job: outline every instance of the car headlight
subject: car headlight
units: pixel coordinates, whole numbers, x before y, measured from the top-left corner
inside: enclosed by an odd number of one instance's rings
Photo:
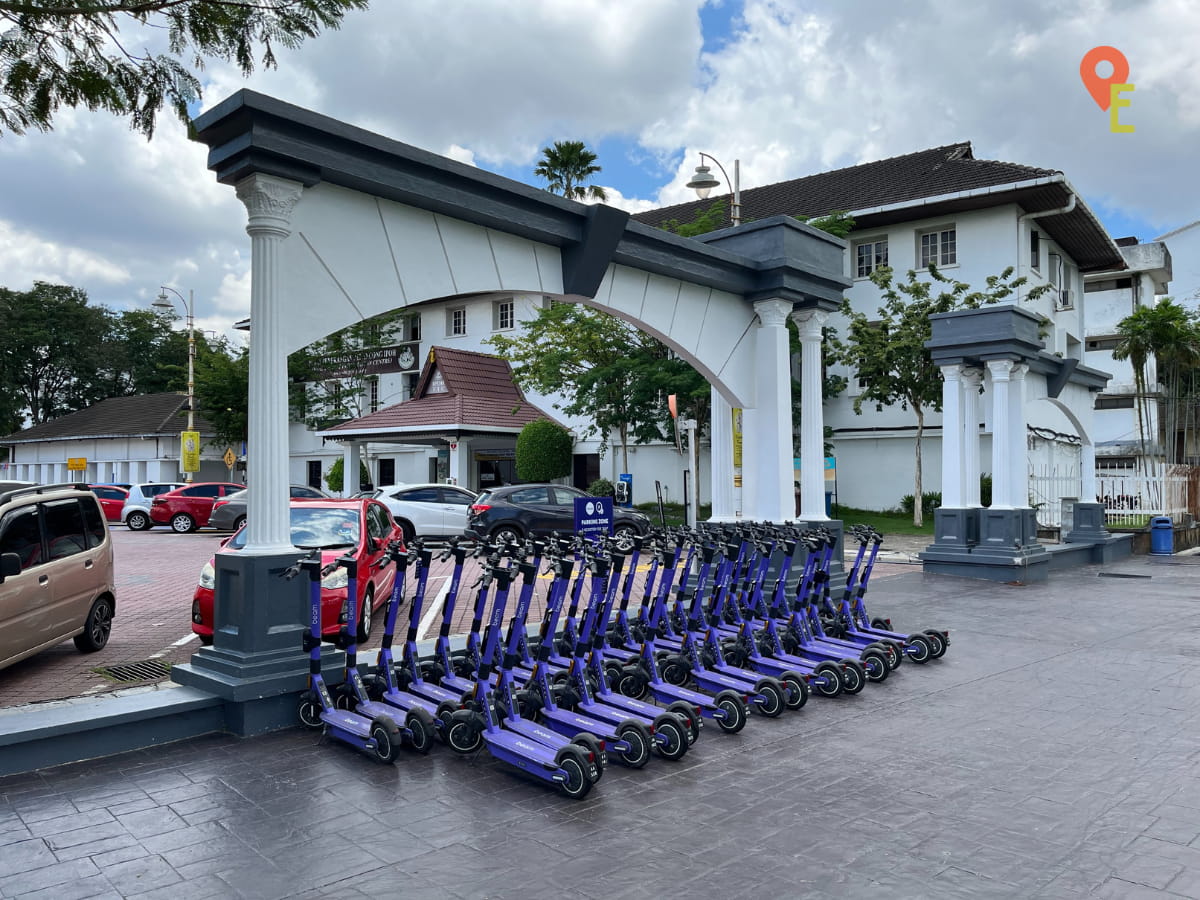
[[[348,570],[343,567],[339,567],[333,572],[323,578],[321,582],[322,587],[326,589],[337,589],[346,588],[348,584]]]
[[[203,566],[199,579],[199,586],[208,589],[215,589],[215,568],[211,560]]]

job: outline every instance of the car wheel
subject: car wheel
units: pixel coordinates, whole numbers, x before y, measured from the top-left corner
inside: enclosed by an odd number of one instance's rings
[[[236,518],[232,526],[232,530],[236,532],[244,526],[246,522],[246,517],[247,516],[243,515]]]
[[[110,638],[113,616],[113,601],[107,597],[100,597],[93,603],[86,620],[83,632],[74,638],[75,645],[80,652],[90,653],[102,650]]]
[[[209,635],[201,634],[197,635],[202,646],[212,646],[214,641],[214,635]]]
[[[374,600],[374,589],[373,585],[368,585],[366,590],[361,613],[357,643],[361,645],[365,644],[369,639],[371,634]]]
[[[171,527],[176,533],[185,534],[193,532],[196,527],[194,519],[189,515],[185,513],[175,514],[171,519]]]
[[[415,530],[412,524],[406,520],[398,519],[395,521],[400,528],[402,533],[402,539],[405,545],[411,543],[415,536]]]
[[[146,530],[151,527],[151,521],[149,515],[142,511],[133,511],[127,517],[125,523],[131,530],[137,531]]]
[[[497,544],[511,543],[520,542],[524,536],[520,529],[511,525],[501,525],[493,529],[490,533],[490,539]]]
[[[614,533],[615,543],[617,548],[623,552],[626,552],[633,549],[633,538],[640,534],[639,530],[634,526],[626,524],[615,526]]]

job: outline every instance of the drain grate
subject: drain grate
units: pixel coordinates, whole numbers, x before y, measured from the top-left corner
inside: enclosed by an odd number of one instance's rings
[[[95,668],[94,672],[112,680],[123,683],[128,683],[157,680],[169,675],[170,667],[157,658],[143,661]]]

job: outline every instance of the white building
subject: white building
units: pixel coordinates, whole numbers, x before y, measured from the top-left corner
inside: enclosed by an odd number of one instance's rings
[[[742,212],[746,221],[784,213],[814,218],[842,210],[854,218],[845,272],[856,281],[845,293],[855,309],[869,314],[881,304],[880,290],[867,278],[876,266],[887,264],[900,274],[935,263],[946,276],[981,289],[986,279],[1011,267],[1030,282],[1008,301],[1046,318],[1045,349],[1064,358],[1084,361],[1085,315],[1084,273],[1124,269],[1125,262],[1114,242],[1062,172],[975,158],[970,143],[959,143],[741,192]],[[851,404],[858,386],[854,372],[842,371],[850,380],[850,389],[826,405],[825,423],[833,429],[839,502],[856,508],[883,509],[897,506],[904,495],[913,493],[915,415],[897,407],[854,413]],[[1080,431],[1058,404],[1030,397],[1028,416],[1030,470],[1072,466],[1079,473]],[[937,490],[941,471],[939,414],[928,413],[923,448],[923,482],[927,491]],[[649,224],[692,221],[712,201],[697,201],[636,216]],[[1047,283],[1052,289],[1034,301],[1026,300],[1028,289]],[[982,421],[985,459],[989,451],[991,425]]]

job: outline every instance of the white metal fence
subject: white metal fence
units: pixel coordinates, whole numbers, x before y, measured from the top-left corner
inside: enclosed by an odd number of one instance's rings
[[[1146,526],[1153,516],[1169,516],[1176,522],[1182,521],[1187,513],[1200,518],[1200,467],[1178,465],[1157,467],[1149,472],[1129,470],[1118,473],[1111,471],[1098,472],[1096,478],[1096,499],[1105,505],[1105,524],[1116,527],[1137,528]],[[1033,466],[1030,471],[1029,481],[1030,503],[1036,511],[1039,524],[1050,527],[1070,526],[1070,522],[1064,522],[1064,505],[1082,497],[1079,468],[1071,466]]]
[[[1081,478],[1078,466],[1054,465],[1031,466],[1029,477],[1030,504],[1035,510],[1038,523],[1043,526],[1060,528],[1063,524],[1064,501],[1073,502],[1081,497]]]

